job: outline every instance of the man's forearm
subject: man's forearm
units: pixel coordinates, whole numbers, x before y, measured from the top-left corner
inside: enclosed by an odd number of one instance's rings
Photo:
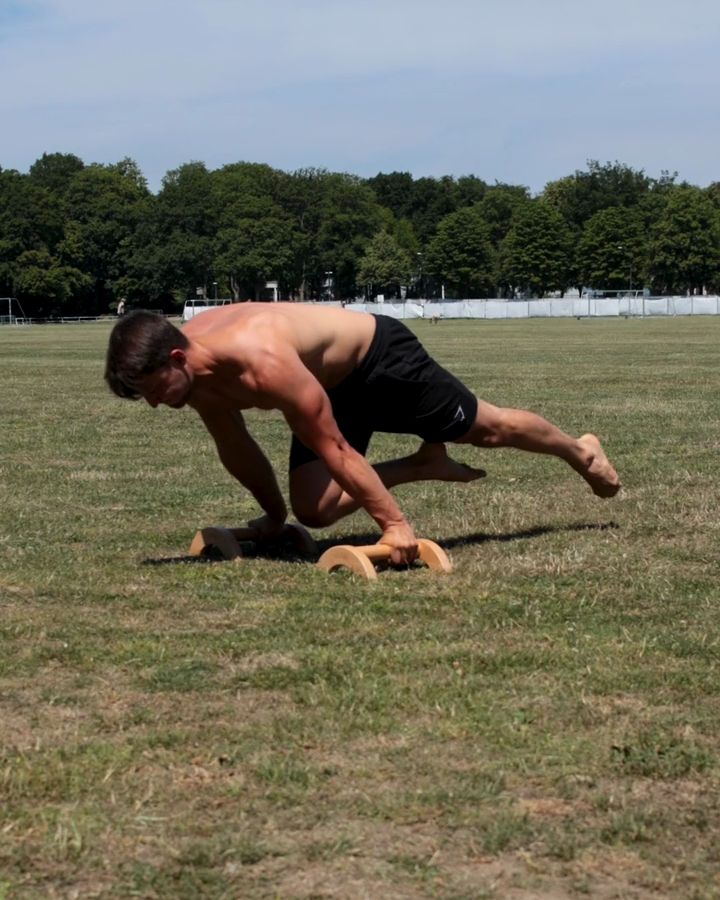
[[[248,465],[248,459],[240,459],[234,455],[221,453],[220,458],[227,471],[246,488],[250,491],[268,517],[278,522],[284,521],[287,516],[287,506],[278,485],[274,470],[265,456],[258,448],[258,454],[253,456],[252,464]]]
[[[356,500],[376,522],[383,531],[390,527],[407,524],[405,517],[396,501],[385,486],[375,470],[364,457],[348,445],[346,448],[328,454],[323,458],[332,476],[344,491]]]

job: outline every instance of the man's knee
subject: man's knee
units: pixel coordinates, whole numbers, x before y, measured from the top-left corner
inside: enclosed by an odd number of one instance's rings
[[[491,447],[505,446],[510,442],[515,431],[515,425],[510,411],[481,401],[478,406],[478,412],[474,423],[462,442],[471,443],[476,446]]]
[[[306,500],[291,499],[291,506],[295,517],[299,523],[309,528],[323,528],[333,524],[337,520],[337,516],[333,516],[329,508],[324,508],[317,502],[309,502]]]
[[[290,504],[294,515],[299,522],[309,528],[322,528],[331,525],[343,516],[338,511],[338,502],[343,492],[341,488],[333,481],[324,465],[318,460],[293,470],[290,474]]]
[[[338,518],[334,513],[334,506],[332,492],[328,492],[328,484],[311,486],[306,482],[301,485],[293,484],[291,478],[290,491],[290,504],[295,518],[303,525],[310,528],[322,528],[333,524]]]
[[[304,501],[291,500],[290,503],[292,507],[293,514],[300,524],[308,528],[326,528],[330,525],[334,525],[336,521],[342,517],[331,504],[311,503]]]

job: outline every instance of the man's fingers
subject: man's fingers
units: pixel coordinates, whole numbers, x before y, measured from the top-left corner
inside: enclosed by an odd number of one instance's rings
[[[390,558],[392,563],[399,566],[412,564],[418,557],[418,550],[408,548],[403,550],[396,548],[391,553]]]

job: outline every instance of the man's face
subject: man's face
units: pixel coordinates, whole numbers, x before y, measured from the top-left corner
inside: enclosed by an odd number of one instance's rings
[[[173,408],[182,408],[188,400],[192,385],[192,378],[186,362],[184,351],[173,350],[169,361],[159,369],[152,373],[142,376],[138,383],[138,389],[148,404],[154,408],[161,404],[167,405]]]

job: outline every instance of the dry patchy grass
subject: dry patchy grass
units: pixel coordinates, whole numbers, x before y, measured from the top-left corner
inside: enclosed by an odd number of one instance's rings
[[[311,897],[576,898],[714,897],[720,894],[717,742],[718,730],[717,450],[720,445],[716,320],[467,322],[415,326],[431,351],[489,401],[539,410],[572,432],[597,431],[627,485],[621,498],[603,504],[560,462],[507,451],[456,450],[458,457],[483,464],[490,476],[474,485],[418,484],[396,492],[420,533],[440,541],[454,557],[456,572],[442,579],[427,571],[386,572],[375,586],[321,572],[298,560],[254,558],[232,563],[190,563],[184,555],[197,526],[213,523],[239,524],[256,513],[250,499],[226,477],[201,426],[191,414],[121,403],[106,392],[101,379],[105,325],[0,329],[0,373],[3,385],[0,489],[0,897]],[[256,414],[250,425],[283,474],[289,438],[278,415]],[[360,514],[317,536],[323,541],[372,538],[372,523]],[[410,438],[377,436],[372,458],[403,454],[415,444]]]

